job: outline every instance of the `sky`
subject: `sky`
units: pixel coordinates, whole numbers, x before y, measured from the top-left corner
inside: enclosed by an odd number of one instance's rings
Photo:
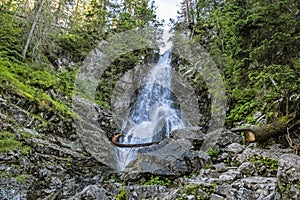
[[[183,0],[155,0],[155,5],[157,6],[157,10],[156,11],[159,18],[160,19],[164,19],[167,25],[169,22],[169,18],[173,18],[176,19],[177,14],[177,10],[179,10],[180,6],[179,8],[180,2]]]
[[[176,19],[177,17],[177,12],[180,8],[180,2],[183,0],[155,0],[155,4],[157,7],[156,13],[157,13],[159,20],[160,20],[164,19],[166,24],[167,25],[168,25],[170,17],[171,18]],[[168,41],[169,37],[170,39],[170,32],[169,34],[170,27],[168,26],[165,26],[165,28],[163,38],[164,43],[165,41],[165,46],[160,48],[160,53],[164,53],[166,50],[170,49],[172,44],[169,42]]]

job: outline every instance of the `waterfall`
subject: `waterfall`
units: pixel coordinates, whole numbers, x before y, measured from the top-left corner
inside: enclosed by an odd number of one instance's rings
[[[139,144],[153,142],[158,142],[170,136],[171,131],[182,128],[184,125],[180,117],[180,113],[179,108],[176,108],[176,104],[173,99],[171,89],[172,77],[171,56],[171,52],[167,50],[160,58],[157,64],[152,67],[145,78],[144,82],[140,88],[138,95],[128,112],[127,120],[124,121],[122,128],[122,132],[124,136],[120,142],[127,144]],[[126,148],[118,148],[118,154],[120,166],[120,171],[131,161],[135,158],[137,150]]]

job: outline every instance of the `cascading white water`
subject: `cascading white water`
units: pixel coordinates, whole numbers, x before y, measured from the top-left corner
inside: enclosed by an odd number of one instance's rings
[[[169,50],[161,56],[157,64],[150,69],[144,83],[139,92],[137,98],[128,112],[128,120],[125,120],[123,124],[122,131],[124,137],[121,142],[125,144],[140,144],[160,141],[169,136],[171,131],[182,128],[184,125],[181,119],[179,110],[175,108],[175,104],[171,92],[172,73],[171,60],[171,52]],[[127,148],[118,148],[119,166],[120,170],[124,169],[128,163],[134,159],[136,154],[136,150]]]

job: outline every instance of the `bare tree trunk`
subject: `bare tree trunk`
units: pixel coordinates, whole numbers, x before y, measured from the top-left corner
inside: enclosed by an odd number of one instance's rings
[[[286,134],[289,127],[293,127],[293,129],[299,126],[300,124],[300,123],[296,122],[297,123],[291,123],[294,118],[295,120],[296,114],[297,113],[292,113],[292,114],[285,116],[274,122],[269,124],[263,125],[258,127],[242,128],[234,128],[230,130],[233,132],[245,132],[247,142],[259,142],[272,138],[278,137],[278,136]]]
[[[42,10],[45,0],[41,0],[41,2],[37,12],[34,18],[33,25],[32,23],[31,29],[28,35],[26,43],[22,53],[23,57],[24,61],[25,60],[27,51],[32,37],[36,26],[39,18],[39,16]]]

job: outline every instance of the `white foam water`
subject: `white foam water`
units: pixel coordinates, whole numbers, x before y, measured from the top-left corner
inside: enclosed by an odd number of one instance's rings
[[[124,138],[120,141],[125,144],[141,144],[145,143],[158,142],[168,137],[172,131],[183,127],[184,125],[180,117],[179,109],[175,109],[175,104],[171,92],[172,75],[171,58],[171,52],[169,50],[161,56],[157,64],[150,69],[143,85],[140,90],[136,100],[135,101],[128,112],[128,120],[125,120],[123,124],[122,131]],[[131,161],[135,159],[138,148],[118,148],[118,156],[119,170],[123,170]]]

